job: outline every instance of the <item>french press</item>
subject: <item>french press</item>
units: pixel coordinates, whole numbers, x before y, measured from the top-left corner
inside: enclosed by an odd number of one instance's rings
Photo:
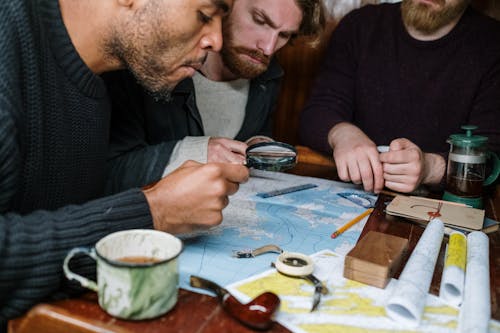
[[[500,172],[500,162],[496,154],[487,150],[486,145],[488,138],[484,136],[472,135],[472,131],[477,129],[477,126],[467,125],[460,127],[467,132],[464,134],[452,134],[447,141],[450,145],[450,150],[448,159],[446,185],[443,199],[449,201],[463,203],[475,208],[483,208],[482,197],[483,186],[489,185],[496,180]],[[489,158],[493,161],[492,173],[486,178],[486,163]]]

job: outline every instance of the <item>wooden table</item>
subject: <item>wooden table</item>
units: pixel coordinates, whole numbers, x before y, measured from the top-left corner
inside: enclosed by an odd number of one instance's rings
[[[40,304],[35,307],[24,316],[9,322],[9,333],[15,333],[38,332],[62,333],[71,332],[79,333],[114,332],[120,333],[137,332],[145,333],[166,332],[197,332],[201,333],[222,332],[253,332],[228,316],[220,306],[215,298],[180,289],[178,302],[174,309],[162,317],[152,320],[136,322],[120,320],[107,315],[98,305],[96,294],[90,293],[78,298],[71,299],[50,303]],[[362,232],[361,237],[371,230],[377,231],[408,238],[410,252],[414,248],[424,229],[417,225],[406,222],[399,218],[388,216],[384,213],[384,201],[391,199],[386,195],[380,195],[375,211],[371,215]],[[490,274],[492,315],[494,319],[500,320],[500,255],[500,231],[490,234]],[[293,172],[308,175],[320,175],[326,178],[336,178],[331,169],[333,162],[304,148],[299,148],[299,167]],[[500,208],[500,194],[496,190],[486,202],[486,211],[488,216],[498,220]],[[443,243],[431,286],[430,293],[438,294],[444,259],[444,241]],[[277,323],[268,332],[287,332],[289,331]]]

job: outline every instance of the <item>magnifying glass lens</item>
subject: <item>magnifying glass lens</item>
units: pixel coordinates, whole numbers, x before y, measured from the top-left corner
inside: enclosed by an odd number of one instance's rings
[[[262,142],[248,147],[246,151],[246,165],[256,169],[272,171],[283,171],[294,167],[296,164],[297,153],[295,148],[288,144],[280,142]]]

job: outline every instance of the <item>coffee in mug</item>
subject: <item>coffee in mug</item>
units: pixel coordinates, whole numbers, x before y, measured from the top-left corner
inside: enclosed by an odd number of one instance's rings
[[[177,302],[178,284],[178,267],[177,258],[182,250],[182,242],[177,237],[161,231],[136,229],[113,233],[99,240],[93,248],[74,248],[69,252],[64,261],[64,272],[68,279],[78,281],[82,286],[97,292],[100,306],[111,315],[119,318],[137,320],[153,318],[168,312]],[[97,283],[70,271],[68,264],[72,257],[77,254],[85,254],[97,261]]]

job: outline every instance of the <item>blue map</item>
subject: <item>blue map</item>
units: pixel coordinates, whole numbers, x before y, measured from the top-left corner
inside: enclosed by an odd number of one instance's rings
[[[367,219],[367,217],[333,240],[330,235],[337,229],[367,209],[356,200],[349,200],[349,196],[365,198],[370,197],[370,202],[374,202],[377,197],[361,190],[354,185],[320,179],[273,172],[253,171],[249,182],[240,186],[240,190],[230,198],[230,203],[223,212],[224,218],[222,224],[208,231],[183,237],[184,249],[179,259],[180,287],[198,292],[204,292],[189,286],[189,275],[197,275],[224,286],[268,270],[279,254],[267,253],[251,258],[237,258],[233,255],[235,251],[250,250],[269,244],[273,244],[288,252],[299,252],[309,255],[327,248],[339,254],[346,254],[356,243]],[[279,190],[304,184],[314,184],[316,187],[266,198],[258,197],[259,193]]]

